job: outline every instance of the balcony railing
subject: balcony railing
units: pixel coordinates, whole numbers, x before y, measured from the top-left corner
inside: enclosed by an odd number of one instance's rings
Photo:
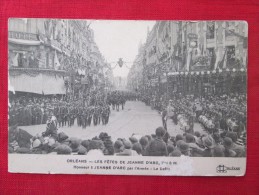
[[[68,72],[64,70],[59,70],[48,68],[29,68],[25,67],[27,68],[21,67],[10,67],[9,66],[8,71],[18,71],[16,72],[20,71],[23,72],[21,71],[26,71],[41,72],[52,72],[64,74]]]

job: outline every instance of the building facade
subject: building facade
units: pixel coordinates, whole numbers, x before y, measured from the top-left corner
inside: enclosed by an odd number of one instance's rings
[[[138,54],[143,56],[143,65],[145,68],[144,80],[146,80],[144,89],[148,90],[148,93],[164,94],[165,93],[171,96],[177,93],[203,95],[223,93],[229,93],[239,91],[246,91],[247,48],[247,30],[245,22],[235,21],[157,21],[152,30],[148,33],[146,42],[144,45],[144,52]],[[137,80],[137,77],[128,77],[128,83],[132,80]]]
[[[94,35],[93,31],[86,20],[43,19],[31,19],[9,18],[8,35],[8,53],[9,58],[8,63],[10,77],[10,83],[14,86],[15,90],[26,92],[42,94],[66,94],[71,93],[79,95],[79,92],[83,89],[88,88],[92,86],[96,87],[97,80],[104,81],[104,74],[103,69],[105,65],[105,61],[98,48],[94,40]],[[46,90],[45,82],[46,78],[54,83],[60,83],[56,86],[51,86],[52,90]],[[33,83],[35,79],[38,79],[39,87],[32,87],[35,85],[26,86],[22,86],[26,79],[29,83]]]

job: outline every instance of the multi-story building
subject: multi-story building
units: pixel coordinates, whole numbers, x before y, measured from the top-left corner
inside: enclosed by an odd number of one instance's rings
[[[80,90],[80,80],[84,79],[83,85],[90,82],[85,82],[89,76],[95,75],[97,69],[98,73],[94,79],[103,78],[103,73],[102,69],[104,65],[104,60],[94,40],[94,34],[85,20],[42,19],[31,19],[9,18],[8,37],[8,46],[9,57],[8,64],[9,68],[10,82],[14,87],[16,91],[37,93],[40,94],[63,94],[74,91],[74,89]]]
[[[176,93],[188,93],[200,95],[219,93],[226,93],[246,90],[247,45],[247,26],[244,22],[238,21],[157,21],[153,28],[148,34],[143,53],[138,53],[144,57],[143,63],[145,66],[145,79],[149,81],[144,83],[149,83],[148,87],[151,92],[159,91],[161,95],[166,92],[170,96]],[[128,80],[133,80],[129,76]],[[160,90],[155,90],[156,87]]]
[[[138,51],[138,55],[136,57],[130,70],[129,71],[127,78],[127,88],[128,88],[133,91],[145,90],[144,89],[145,86],[144,86],[146,78],[145,77],[145,73],[144,68],[146,63],[145,60],[144,55],[145,57],[145,48],[143,44],[140,44],[139,47]]]

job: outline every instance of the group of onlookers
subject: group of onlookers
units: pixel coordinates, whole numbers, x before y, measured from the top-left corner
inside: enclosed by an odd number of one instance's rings
[[[111,136],[104,132],[100,133],[100,135],[89,139],[83,140],[79,138],[69,137],[63,132],[58,133],[53,124],[49,121],[46,131],[39,135],[33,136],[23,130],[16,127],[11,127],[9,130],[9,153],[57,154],[63,155],[68,154],[91,155],[105,155],[128,156],[168,156],[179,157],[183,155],[193,157],[246,157],[246,146],[244,146],[242,141],[238,138],[237,133],[231,131],[217,132],[213,134],[202,134],[197,131],[192,134],[188,133],[179,134],[171,137],[163,127],[159,127],[155,130],[155,134],[142,136],[135,134],[128,138],[118,138],[117,140],[113,141]]]

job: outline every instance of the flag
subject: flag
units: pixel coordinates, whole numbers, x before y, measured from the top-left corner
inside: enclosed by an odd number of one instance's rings
[[[191,62],[192,58],[192,52],[190,49],[187,53],[187,58],[186,71],[189,71],[190,69]]]
[[[226,48],[223,59],[223,69],[226,69],[227,65],[226,63],[227,59],[226,61],[227,52],[227,48]]]
[[[19,53],[16,53],[16,54],[12,60],[12,63],[14,67],[18,67],[18,59]]]
[[[56,69],[57,71],[60,67],[61,66],[58,59],[56,51],[55,50],[54,64],[55,71]]]
[[[219,61],[219,49],[217,49],[216,56],[216,60],[214,69],[215,71],[218,67]]]
[[[226,62],[225,58],[227,49],[226,49],[223,56],[221,61],[218,63],[218,67],[221,69],[223,69],[225,64],[225,60]]]

